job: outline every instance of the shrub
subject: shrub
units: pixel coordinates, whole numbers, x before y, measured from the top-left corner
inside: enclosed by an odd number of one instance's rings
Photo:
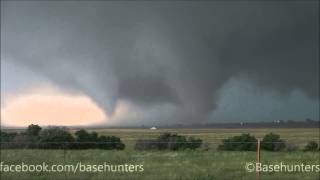
[[[86,131],[82,129],[80,130],[75,132],[76,139],[75,137],[76,142],[74,143],[73,144],[72,148],[75,149],[84,149],[97,148],[98,136],[99,135],[95,132],[89,133]]]
[[[17,133],[8,133],[1,131],[0,136],[0,140],[1,144],[0,144],[1,149],[10,148],[14,145],[12,143],[13,139],[17,136]]]
[[[187,148],[192,149],[196,149],[202,146],[202,144],[203,144],[201,139],[196,139],[192,137],[189,137],[188,139]]]
[[[17,134],[18,133],[8,133],[1,131],[0,140],[2,143],[7,142],[11,142]]]
[[[195,149],[200,147],[202,143],[202,140],[198,139],[190,138],[187,139],[186,137],[175,134],[168,133],[164,133],[159,136],[156,140],[139,140],[136,142],[135,149],[140,150],[148,150],[152,149],[165,150],[172,150],[191,149]]]
[[[123,143],[122,142],[120,138],[113,136],[101,136],[98,138],[98,142],[97,146],[99,149],[112,150],[112,149],[121,150],[125,149],[125,144]]]
[[[137,141],[134,148],[136,150],[154,150],[159,149],[159,148],[158,144],[156,140],[146,140],[141,139],[137,140]]]
[[[29,148],[27,149],[32,148],[32,149],[34,148],[38,148],[38,144],[39,138],[36,136],[31,136],[24,134],[19,134],[17,135],[16,135],[10,144],[9,148]]]
[[[94,132],[88,133],[88,132],[82,129],[83,130],[80,130],[75,133],[76,137],[76,143],[74,143],[73,148],[74,149],[92,149],[96,148],[108,150],[115,149],[119,150],[123,150],[125,147],[125,145],[121,142],[120,138],[113,136],[100,136],[100,138],[96,132]]]
[[[287,142],[286,147],[286,151],[290,152],[294,151],[298,151],[299,149],[299,147],[298,146],[293,144],[288,144]]]
[[[202,143],[202,140],[198,139],[191,138],[187,139],[186,137],[175,134],[167,133],[165,133],[161,135],[157,138],[158,145],[158,149],[160,150],[164,150],[167,149],[172,150],[189,149],[195,149],[200,147]]]
[[[188,147],[186,137],[182,136],[180,136],[176,134],[165,133],[165,134],[159,136],[158,140],[159,144],[159,149],[167,149],[171,150],[186,149],[187,145]]]
[[[68,132],[66,128],[54,127],[50,127],[50,128],[42,130],[39,135],[40,137],[40,147],[42,148],[49,149],[53,149],[70,148],[72,143],[75,141],[74,137]]]
[[[261,148],[268,151],[281,151],[285,149],[286,147],[285,143],[281,138],[280,140],[280,135],[275,134],[271,133],[265,135],[261,143]]]
[[[206,143],[202,143],[201,147],[200,147],[202,151],[208,151],[210,149],[209,144],[208,142],[204,142]]]
[[[111,149],[122,150],[125,148],[125,144],[121,142],[120,138],[113,136],[101,136],[99,137],[97,132],[93,132],[89,133],[82,129],[75,133],[76,138],[74,138],[68,130],[69,129],[58,127],[50,127],[47,129],[41,130],[41,126],[30,124],[25,132],[21,133],[11,133],[1,132],[0,140],[1,142],[1,148],[31,148],[54,149],[92,149],[96,148],[109,150]]]
[[[98,140],[98,134],[95,132],[89,133],[86,131],[82,129],[80,130],[75,132],[76,140],[78,142],[97,142]]]
[[[239,136],[230,137],[232,138],[225,139],[222,141],[223,143],[222,145],[218,146],[218,150],[235,151],[255,151],[257,147],[257,139],[249,134],[243,134]]]
[[[309,141],[305,147],[304,146],[304,151],[317,151],[318,150],[318,146],[317,142],[313,141]]]
[[[42,128],[38,125],[30,124],[32,125],[29,125],[26,131],[26,135],[31,136],[38,136],[40,131],[41,131]]]

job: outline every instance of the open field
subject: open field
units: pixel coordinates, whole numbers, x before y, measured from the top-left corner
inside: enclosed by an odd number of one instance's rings
[[[156,180],[212,180],[255,179],[256,174],[253,172],[247,172],[245,168],[246,162],[254,162],[256,158],[256,152],[225,152],[217,151],[215,147],[221,142],[221,139],[244,133],[250,133],[260,138],[265,134],[272,132],[280,134],[282,139],[287,140],[287,142],[303,147],[307,141],[312,140],[319,141],[319,129],[162,129],[158,130],[134,129],[93,129],[102,135],[114,135],[122,138],[128,148],[122,151],[88,150],[1,150],[1,161],[7,164],[18,164],[22,162],[29,164],[41,164],[43,161],[50,165],[57,164],[69,164],[76,165],[79,161],[83,164],[97,165],[106,162],[113,165],[124,164],[141,164],[144,168],[144,172],[127,172],[123,173],[115,172],[77,172],[25,173],[1,173],[1,179],[44,179],[105,179]],[[196,137],[200,138],[209,143],[210,147],[209,151],[198,150],[194,151],[189,150],[183,151],[137,151],[133,150],[133,145],[136,139],[157,137],[161,132],[175,132],[184,135]],[[267,152],[263,151],[261,155],[262,163],[269,164],[278,164],[282,162],[286,164],[320,164],[320,156],[319,152],[304,152],[300,151],[290,152]],[[302,179],[307,180],[319,180],[319,173],[315,172],[311,173],[301,172],[274,172],[272,173],[261,173],[261,180],[298,180]]]
[[[272,132],[280,135],[282,139],[286,140],[288,143],[296,145],[302,148],[309,140],[319,141],[319,137],[320,133],[318,128],[303,128],[291,129],[287,129],[159,129],[155,130],[143,129],[91,129],[102,135],[114,135],[120,137],[124,141],[128,148],[132,148],[134,143],[138,139],[155,138],[162,133],[167,132],[177,133],[180,135],[193,136],[191,137],[201,138],[205,142],[209,143],[211,148],[215,149],[217,145],[221,143],[221,140],[230,137],[243,134],[241,133],[249,133],[253,135],[258,138],[262,139],[265,134]],[[87,130],[90,131],[90,129]]]

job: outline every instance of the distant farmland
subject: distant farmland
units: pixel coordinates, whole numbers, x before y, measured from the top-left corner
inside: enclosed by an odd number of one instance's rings
[[[132,144],[138,139],[143,138],[155,138],[162,133],[166,132],[179,133],[177,134],[200,138],[211,145],[209,146],[214,149],[217,145],[221,143],[221,140],[232,136],[239,135],[243,133],[249,133],[261,139],[265,134],[272,132],[280,135],[282,139],[286,140],[290,144],[296,145],[302,148],[306,143],[308,141],[314,140],[315,141],[319,141],[319,128],[297,128],[291,129],[292,128],[279,129],[281,128],[273,129],[269,128],[247,129],[221,129],[210,128],[206,129],[159,129],[155,130],[143,129],[92,129],[102,135],[114,135],[120,137],[126,144],[128,148],[132,148]]]

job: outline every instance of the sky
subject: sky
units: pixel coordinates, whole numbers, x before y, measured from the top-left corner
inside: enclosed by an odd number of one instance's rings
[[[319,1],[294,1],[290,2],[276,1],[242,1],[238,2],[206,1],[169,1],[163,2],[151,1],[121,2],[109,1],[1,1],[1,124],[9,126],[25,126],[32,123],[43,125],[114,125],[125,126],[185,124],[220,122],[257,122],[261,121],[319,119]]]

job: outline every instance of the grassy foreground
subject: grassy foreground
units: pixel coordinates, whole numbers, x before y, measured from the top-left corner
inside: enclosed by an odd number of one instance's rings
[[[220,180],[239,179],[255,179],[255,172],[250,173],[245,170],[245,166],[246,162],[255,162],[255,152],[230,152],[208,151],[185,151],[171,152],[167,151],[161,152],[141,152],[128,150],[122,151],[86,150],[75,150],[71,151],[55,150],[2,150],[1,155],[1,160],[7,164],[18,164],[22,162],[29,164],[40,164],[43,162],[50,164],[75,164],[80,161],[83,164],[102,164],[106,162],[109,164],[142,164],[144,168],[144,172],[127,172],[123,173],[115,172],[101,172],[95,173],[81,172],[71,173],[73,172],[29,173],[1,173],[1,179],[10,179],[14,180],[21,179],[110,179],[134,179],[139,180],[143,179],[148,180],[158,179],[163,180],[169,180],[173,179],[182,180],[207,180],[216,179]],[[262,152],[262,162],[270,164],[282,162],[288,164],[306,163],[309,164],[319,164],[320,156],[318,152],[313,153],[307,152],[278,152],[274,153],[268,152]],[[303,172],[289,173],[263,173],[260,179],[289,180],[319,180],[319,173],[301,173]]]
[[[126,145],[126,149],[122,151],[92,150],[7,150],[1,150],[1,161],[5,164],[20,164],[23,162],[26,164],[41,164],[45,161],[48,165],[59,164],[68,164],[76,166],[78,162],[87,165],[97,165],[105,163],[114,165],[125,164],[143,164],[144,172],[127,172],[123,173],[115,172],[65,172],[17,173],[1,172],[1,180],[21,180],[19,179],[42,180],[76,179],[93,180],[107,179],[114,180],[210,180],[245,180],[255,179],[256,175],[255,172],[247,172],[245,166],[247,162],[255,162],[256,156],[256,152],[222,152],[216,150],[216,146],[221,143],[222,139],[243,133],[250,133],[259,138],[268,133],[273,132],[281,135],[281,138],[292,144],[302,148],[308,140],[314,140],[319,141],[319,129],[313,129],[162,129],[158,130],[138,129],[95,129],[100,135],[114,135],[120,137]],[[155,137],[164,132],[174,132],[183,135],[200,138],[209,143],[210,147],[209,151],[195,150],[197,151],[137,151],[133,150],[133,146],[136,139],[143,138],[151,138]],[[282,162],[286,164],[320,164],[320,152],[302,152],[301,150],[293,152],[262,152],[261,157],[262,163],[267,164],[278,164]],[[261,173],[261,180],[320,180],[320,174],[316,172],[311,173],[301,172],[275,172],[271,173]]]

